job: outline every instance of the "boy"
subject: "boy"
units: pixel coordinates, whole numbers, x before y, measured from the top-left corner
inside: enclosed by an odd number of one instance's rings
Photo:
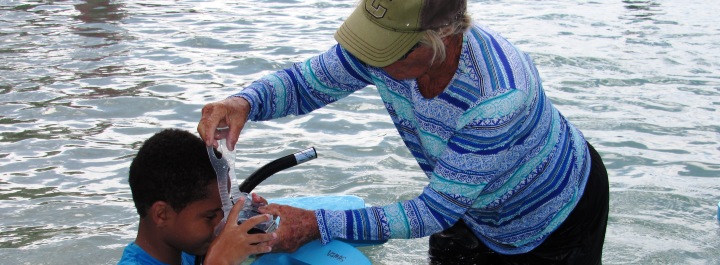
[[[260,222],[269,220],[269,216],[259,215],[240,225],[228,221],[216,239],[215,231],[223,216],[222,206],[215,172],[208,157],[204,142],[198,137],[186,131],[174,129],[166,129],[154,135],[144,142],[131,164],[129,172],[129,182],[134,203],[140,218],[136,240],[125,248],[123,255],[118,264],[124,265],[137,264],[170,264],[174,265],[211,264],[238,264],[252,254],[265,253],[271,250],[267,242],[275,238],[275,234],[247,234],[248,230]],[[228,220],[237,220],[242,200],[231,209]],[[254,200],[265,201],[258,196],[253,196]]]

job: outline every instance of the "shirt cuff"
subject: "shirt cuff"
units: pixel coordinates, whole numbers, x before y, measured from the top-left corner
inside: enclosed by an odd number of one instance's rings
[[[249,109],[248,118],[250,120],[255,121],[258,120],[254,117],[257,117],[258,112],[258,108],[256,108],[257,102],[260,100],[257,96],[257,92],[253,90],[245,89],[228,97],[237,97],[242,98],[248,101],[249,105]]]
[[[329,232],[325,223],[324,214],[325,210],[319,209],[314,211],[315,213],[316,218],[318,227],[320,233],[320,237],[322,245],[325,245],[329,243],[332,239],[332,238]]]

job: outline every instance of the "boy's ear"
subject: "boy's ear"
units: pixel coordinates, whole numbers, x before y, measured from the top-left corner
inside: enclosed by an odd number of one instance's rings
[[[171,220],[175,213],[173,209],[167,202],[163,201],[156,201],[150,208],[149,214],[153,222],[156,226],[161,227],[168,225],[168,222]]]

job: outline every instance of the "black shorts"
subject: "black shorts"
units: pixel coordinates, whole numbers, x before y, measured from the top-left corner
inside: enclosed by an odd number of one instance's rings
[[[541,264],[579,264],[586,265],[601,264],[601,260],[609,209],[609,186],[607,172],[601,158],[595,149],[588,143],[591,159],[591,171],[582,197],[567,219],[541,245],[527,253],[512,255],[506,255],[497,253],[485,246],[461,220],[452,227],[442,232],[431,235],[429,241],[429,260],[430,264]]]

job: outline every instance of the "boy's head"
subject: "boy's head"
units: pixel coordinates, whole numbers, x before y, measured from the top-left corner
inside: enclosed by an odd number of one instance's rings
[[[141,231],[147,231],[162,244],[166,244],[175,249],[197,255],[205,254],[214,236],[214,229],[223,216],[215,172],[208,157],[204,142],[198,137],[186,131],[174,129],[167,129],[157,133],[144,142],[131,164],[129,172],[129,182],[134,202],[141,219]]]

